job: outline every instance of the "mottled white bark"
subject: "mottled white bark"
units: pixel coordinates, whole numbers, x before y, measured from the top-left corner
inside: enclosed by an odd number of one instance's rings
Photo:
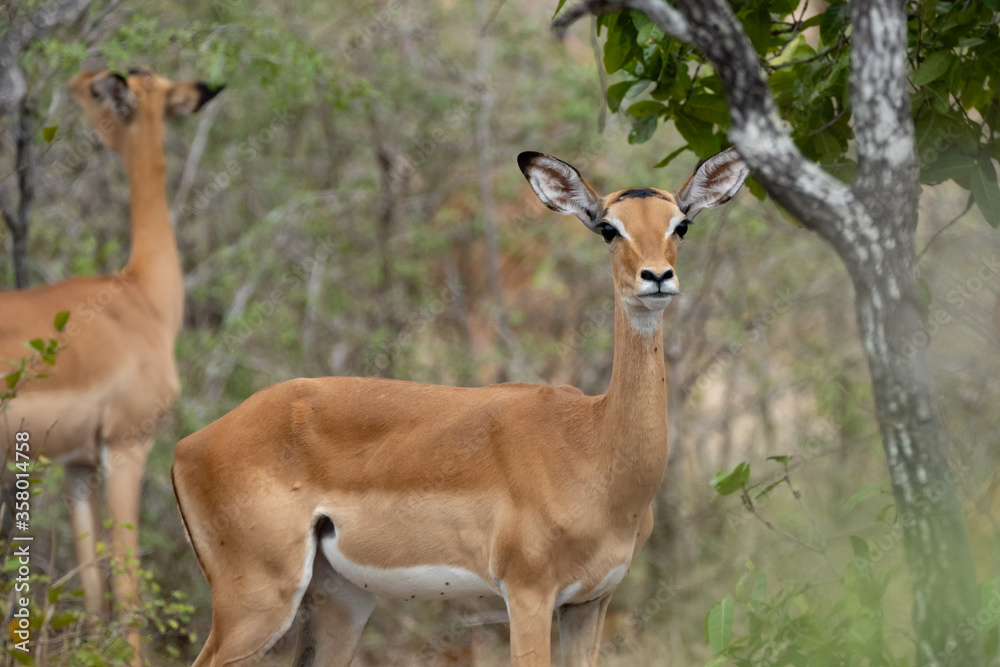
[[[923,316],[918,297],[913,237],[919,191],[906,74],[906,18],[899,0],[854,0],[851,4],[852,42],[852,102],[858,161],[857,177],[850,187],[802,156],[780,122],[759,58],[725,0],[676,0],[676,10],[661,0],[588,0],[559,19],[553,27],[560,31],[585,12],[603,13],[627,8],[645,12],[664,33],[688,41],[704,53],[723,80],[732,122],[729,138],[770,196],[831,245],[843,261],[856,290],[856,314],[870,372],[876,409],[904,539],[913,588],[913,621],[917,646],[917,664],[927,667],[982,665],[981,638],[967,622],[978,610],[978,596],[964,519],[948,464],[946,434],[939,414],[933,385],[921,350],[910,344],[922,331]]]

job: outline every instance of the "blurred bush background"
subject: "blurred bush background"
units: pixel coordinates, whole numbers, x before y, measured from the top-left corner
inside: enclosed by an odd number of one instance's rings
[[[603,393],[611,373],[612,287],[604,243],[571,218],[562,218],[540,206],[514,163],[520,150],[541,150],[576,165],[602,193],[637,185],[676,190],[695,164],[688,152],[661,170],[652,167],[686,142],[668,127],[641,145],[629,144],[630,118],[607,110],[598,40],[580,27],[559,43],[547,28],[556,3],[359,1],[348,3],[184,0],[170,3],[93,0],[83,19],[32,44],[24,56],[36,156],[36,199],[30,215],[29,266],[32,285],[122,268],[128,251],[127,187],[117,157],[96,146],[64,86],[74,71],[147,65],[175,80],[199,78],[228,87],[201,115],[171,122],[167,140],[169,190],[186,278],[186,325],[176,348],[183,389],[150,457],[140,528],[143,566],[162,589],[187,592],[195,643],[175,628],[152,634],[152,664],[191,662],[210,627],[210,590],[184,537],[169,479],[174,444],[265,386],[297,376],[368,375],[469,386],[508,380],[576,385],[587,393]],[[831,252],[746,189],[730,206],[698,217],[679,252],[681,295],[666,312],[671,457],[656,505],[656,530],[611,603],[602,652],[608,665],[702,665],[720,648],[705,620],[726,622],[725,599],[734,607],[729,635],[757,653],[737,664],[905,664],[912,651],[908,576],[851,304],[851,284]],[[956,482],[963,492],[982,581],[997,576],[1000,343],[993,310],[1000,284],[1000,239],[974,208],[936,239],[920,260],[932,317],[926,343],[950,436]],[[412,605],[392,601],[375,610],[355,665],[503,664],[506,648],[503,603],[479,601]],[[75,568],[66,511],[55,484],[37,502],[53,558],[40,566],[54,579]],[[965,209],[966,194],[952,184],[923,188],[918,248]],[[747,500],[718,496],[709,481],[744,460],[750,464]],[[0,188],[13,188],[15,110],[0,128]],[[14,287],[10,234],[0,234],[0,281]],[[5,3],[6,20],[41,3]],[[999,606],[980,623],[989,630],[1000,620]],[[787,474],[789,483],[754,497]],[[50,144],[43,138],[44,127],[58,127]]]

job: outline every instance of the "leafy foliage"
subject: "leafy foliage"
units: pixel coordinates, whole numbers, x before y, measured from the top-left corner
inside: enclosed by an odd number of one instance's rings
[[[32,567],[26,581],[14,576],[20,564],[18,557],[14,555],[14,544],[8,535],[0,544],[5,557],[0,578],[0,616],[9,619],[18,585],[18,596],[25,596],[24,589],[31,592],[29,608],[30,653],[10,649],[7,653],[9,659],[24,665],[64,665],[76,667],[131,665],[132,650],[125,637],[130,627],[136,628],[145,635],[176,636],[189,643],[197,642],[197,636],[187,629],[195,608],[186,601],[187,595],[181,591],[164,592],[148,570],[138,569],[140,603],[129,617],[102,618],[95,621],[91,632],[85,631],[89,622],[82,606],[83,589],[70,585],[76,572],[56,578],[40,568]],[[41,455],[31,466],[32,499],[59,494],[63,479],[62,469]],[[109,561],[115,574],[121,574],[125,569],[112,559],[104,542],[98,542],[98,560]],[[160,641],[159,645],[167,658],[176,658],[179,654],[173,643]],[[0,658],[0,665],[12,664],[5,658]]]
[[[814,578],[803,581],[769,582],[768,576],[749,560],[734,590],[709,610],[705,624],[705,638],[716,657],[707,663],[707,667],[776,665],[833,667],[847,665],[880,665],[888,667],[908,667],[911,663],[903,656],[912,652],[912,646],[900,647],[912,639],[899,633],[887,611],[887,592],[895,570],[881,562],[886,547],[902,537],[897,517],[880,510],[875,522],[880,528],[877,540],[856,535],[847,536],[850,551],[835,550],[823,534],[817,544],[810,544],[762,516],[756,502],[766,498],[778,485],[787,484],[806,519],[819,529],[799,491],[792,487],[789,468],[790,456],[767,457],[784,467],[779,479],[769,484],[749,482],[750,464],[741,461],[732,472],[717,474],[712,482],[721,496],[740,491],[742,506],[773,532],[813,551],[820,558]],[[979,635],[990,658],[996,655],[997,642],[996,629],[1000,622],[1000,578],[981,583],[981,610],[975,619],[969,619],[968,631]],[[865,500],[888,489],[884,482],[859,489],[845,504],[845,511],[854,510]],[[830,580],[826,575],[835,573],[837,578]]]
[[[913,115],[921,183],[931,184],[951,180],[969,192],[991,226],[1000,225],[1000,192],[993,160],[1000,159],[1000,146],[997,142],[1000,105],[1000,30],[994,18],[995,2],[963,3],[940,0],[907,1]],[[795,0],[734,0],[733,10],[760,56],[781,116],[790,124],[793,140],[804,154],[844,180],[852,179],[855,164],[851,157],[850,57],[851,51],[849,4],[834,0],[819,14],[807,17],[808,3]],[[659,121],[672,122],[690,150],[703,160],[725,145],[729,121],[727,102],[719,76],[694,48],[663,34],[644,14],[632,11],[598,17],[598,30],[606,29],[603,64],[609,73],[620,73],[622,80],[607,87],[607,104],[613,112],[625,106],[634,123],[629,142],[642,143],[652,138]],[[655,166],[664,167],[682,151],[674,151]]]

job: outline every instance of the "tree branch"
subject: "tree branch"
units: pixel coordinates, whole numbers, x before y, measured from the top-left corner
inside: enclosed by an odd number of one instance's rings
[[[916,203],[917,165],[914,150],[914,129],[910,114],[907,73],[907,25],[902,4],[891,0],[855,0],[851,5],[852,44],[851,59],[851,96],[858,161],[858,167],[853,189],[877,222],[896,228],[900,225],[913,225],[916,219],[914,208]]]
[[[180,182],[171,207],[171,215],[175,223],[178,223],[177,217],[186,205],[195,180],[199,163],[207,145],[208,135],[221,107],[217,101],[202,112],[197,130],[182,171]]]
[[[569,8],[558,18],[552,23],[552,28],[560,38],[569,26],[583,16],[590,14],[596,15],[617,12],[627,8],[640,11],[647,15],[654,24],[666,34],[683,41],[690,41],[687,22],[684,18],[676,9],[665,2],[661,2],[654,0],[586,0],[579,5]]]
[[[971,209],[974,202],[974,198],[970,193],[966,204],[962,211],[950,221],[935,232],[927,242],[923,249],[916,255],[916,262],[918,262],[942,233],[960,220]]]

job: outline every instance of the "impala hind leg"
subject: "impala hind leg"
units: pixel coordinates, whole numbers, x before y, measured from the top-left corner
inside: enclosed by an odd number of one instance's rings
[[[512,667],[550,667],[552,617],[555,600],[555,592],[543,592],[526,589],[507,589],[507,603],[510,619],[510,643]]]
[[[311,583],[317,547],[315,532],[306,528],[306,534],[293,535],[293,522],[287,522],[285,531],[273,525],[267,540],[261,531],[254,535],[230,534],[216,543],[225,542],[225,550],[210,551],[206,542],[199,543],[192,534],[202,556],[212,589],[212,628],[205,645],[195,662],[195,667],[222,667],[228,665],[258,665],[268,656],[268,651],[288,632],[297,614],[304,595]],[[264,551],[252,548],[262,543],[277,545]]]
[[[582,604],[564,605],[558,609],[561,653],[564,667],[592,667],[598,664],[600,641],[605,617],[611,595],[610,594]]]
[[[323,554],[318,553],[314,562],[312,579],[299,610],[300,632],[294,667],[348,667],[358,646],[365,625],[377,602],[375,596],[351,583],[333,569]]]

